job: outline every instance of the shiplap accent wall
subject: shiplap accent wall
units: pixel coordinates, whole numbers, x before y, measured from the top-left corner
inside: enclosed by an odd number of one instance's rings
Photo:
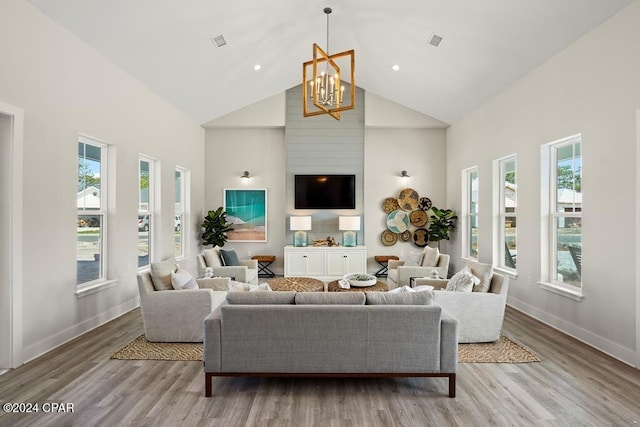
[[[327,115],[304,117],[302,113],[302,89],[300,84],[286,91],[285,141],[286,145],[286,208],[287,216],[312,215],[312,230],[309,234],[309,240],[323,238],[330,236],[340,239],[342,234],[338,229],[338,216],[357,215],[361,216],[361,230],[358,234],[358,244],[363,244],[364,226],[364,91],[356,87],[356,109],[341,112],[341,119],[337,120]],[[295,210],[294,205],[294,178],[295,174],[356,174],[356,210]],[[288,243],[293,242],[288,217],[286,224]]]

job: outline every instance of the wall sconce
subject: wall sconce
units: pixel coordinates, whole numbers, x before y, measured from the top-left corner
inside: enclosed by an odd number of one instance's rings
[[[409,176],[406,170],[402,170],[400,173],[400,177],[403,178],[409,178],[410,176],[410,174]]]
[[[360,231],[360,217],[358,216],[355,217],[351,216],[339,216],[339,230],[343,231],[343,246],[348,247],[353,247],[357,245],[357,235],[356,231]]]
[[[290,219],[290,230],[295,231],[294,236],[294,247],[307,247],[307,235],[306,231],[311,230],[312,218],[311,216],[291,216]]]
[[[248,179],[250,178],[250,174],[249,171],[244,171],[242,176],[241,174],[241,178]]]

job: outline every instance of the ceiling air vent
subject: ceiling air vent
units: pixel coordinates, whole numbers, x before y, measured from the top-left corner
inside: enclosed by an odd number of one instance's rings
[[[217,48],[221,47],[227,44],[223,36],[221,35],[211,38],[211,39]]]
[[[429,37],[428,44],[429,44],[437,48],[442,41],[443,39],[444,38],[440,36],[435,34],[433,34]]]

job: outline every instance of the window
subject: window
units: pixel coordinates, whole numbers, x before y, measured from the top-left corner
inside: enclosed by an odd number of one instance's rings
[[[139,188],[138,189],[139,194],[138,211],[138,267],[141,268],[149,265],[152,253],[154,222],[154,160],[144,156],[140,156],[139,160],[138,177]]]
[[[187,225],[186,222],[187,215],[186,214],[187,205],[186,201],[188,196],[187,185],[188,170],[176,166],[175,175],[175,215],[174,222],[175,244],[175,258],[181,258],[185,256],[185,230]]]
[[[107,145],[87,137],[80,137],[78,143],[77,186],[77,276],[76,285],[88,284],[105,279],[107,214]]]
[[[543,185],[541,201],[544,215],[542,219],[543,227],[541,231],[542,236],[543,262],[541,269],[542,287],[577,300],[582,300],[581,262],[582,258],[582,158],[581,135],[578,134],[558,141],[543,145],[541,152]]]
[[[493,263],[500,267],[515,270],[517,262],[517,168],[516,155],[497,160],[498,177],[497,182],[498,187],[496,193],[498,196],[497,206],[498,212],[498,227],[496,228],[498,235],[497,252],[499,258]]]
[[[478,171],[477,166],[463,171],[463,187],[462,191],[463,197],[463,210],[465,218],[463,224],[464,231],[463,238],[463,257],[478,259],[478,199],[479,201]]]

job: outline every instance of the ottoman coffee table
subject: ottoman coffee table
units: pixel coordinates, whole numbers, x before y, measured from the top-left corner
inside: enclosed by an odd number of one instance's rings
[[[269,281],[269,285],[273,291],[287,291],[310,292],[324,292],[324,282],[317,279],[306,277],[285,277],[283,278],[277,278]]]
[[[347,289],[341,288],[339,287],[338,280],[336,280],[329,283],[327,288],[329,292],[384,292],[388,291],[388,287],[386,283],[381,281],[377,281],[374,285],[366,287],[351,287]]]

